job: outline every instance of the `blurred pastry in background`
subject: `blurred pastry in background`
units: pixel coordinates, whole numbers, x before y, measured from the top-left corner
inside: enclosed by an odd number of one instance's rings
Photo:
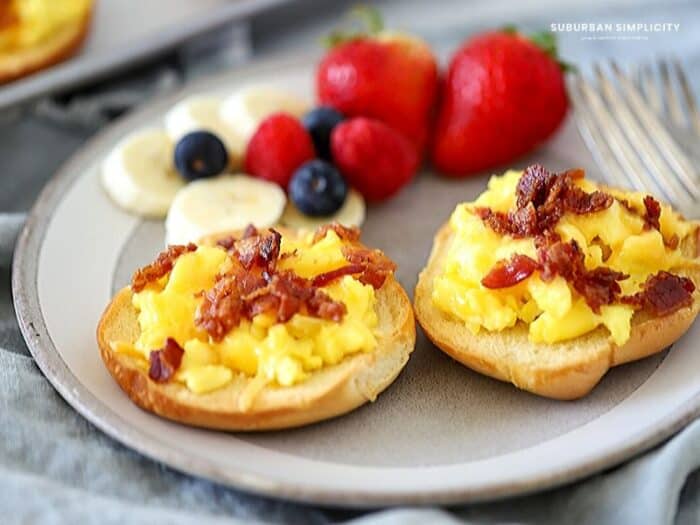
[[[88,32],[92,12],[93,0],[0,0],[0,84],[20,78],[60,62],[70,57],[80,48]]]

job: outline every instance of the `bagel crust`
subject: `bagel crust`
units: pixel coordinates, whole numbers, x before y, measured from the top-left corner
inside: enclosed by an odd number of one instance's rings
[[[141,361],[129,355],[115,351],[109,343],[115,341],[135,342],[140,333],[136,309],[132,305],[132,292],[129,286],[118,292],[106,309],[97,328],[97,340],[102,358],[111,375],[133,402],[143,409],[169,419],[194,426],[233,431],[269,430],[296,427],[344,414],[374,399],[394,381],[407,362],[415,346],[415,322],[410,301],[404,290],[393,277],[389,277],[381,288],[376,291],[376,308],[379,322],[377,329],[377,347],[373,352],[349,355],[339,363],[313,372],[307,380],[289,387],[265,386],[255,397],[249,409],[242,409],[240,399],[253,379],[241,373],[235,374],[232,382],[225,387],[205,394],[195,394],[176,381],[161,383],[151,380]]]
[[[0,54],[0,85],[26,76],[61,62],[73,56],[83,44],[87,36],[92,16],[92,8],[89,8],[83,17],[58,31],[50,38],[34,46],[12,51],[6,54]]]
[[[552,344],[534,343],[528,339],[528,327],[520,321],[515,327],[497,332],[482,331],[475,335],[460,321],[443,312],[432,303],[433,281],[441,271],[453,237],[451,226],[447,222],[437,233],[427,265],[420,275],[415,291],[415,315],[427,337],[441,350],[469,368],[493,378],[512,383],[517,387],[542,396],[562,400],[577,399],[589,393],[611,367],[643,358],[663,350],[680,338],[688,329],[700,310],[700,294],[695,291],[693,304],[668,316],[654,318],[642,312],[634,313],[630,338],[622,347],[612,342],[606,329],[602,327],[575,339]],[[700,284],[700,261],[680,273]],[[696,235],[692,235],[693,242],[687,248],[697,257]]]

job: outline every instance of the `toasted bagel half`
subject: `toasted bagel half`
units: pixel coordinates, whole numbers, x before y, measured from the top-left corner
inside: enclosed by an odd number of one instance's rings
[[[415,290],[414,303],[416,318],[429,339],[444,352],[459,362],[476,371],[500,380],[513,383],[517,387],[545,397],[563,400],[575,399],[586,395],[601,379],[610,367],[643,358],[665,349],[685,333],[700,311],[700,293],[695,290],[693,304],[665,317],[652,317],[641,311],[634,314],[630,339],[623,346],[618,346],[610,340],[608,331],[601,327],[578,338],[552,344],[534,343],[529,340],[527,326],[520,321],[512,328],[496,332],[482,331],[475,335],[459,320],[445,313],[434,305],[432,299],[434,278],[441,273],[453,236],[451,225],[445,224],[438,232],[426,267],[421,273]],[[695,258],[698,254],[697,231],[685,243],[683,250]],[[700,261],[679,273],[700,283]]]
[[[388,277],[380,289],[376,290],[376,309],[379,321],[376,335],[378,344],[373,352],[349,355],[339,363],[313,372],[307,380],[289,387],[265,386],[255,397],[249,408],[242,408],[241,397],[253,379],[241,373],[235,374],[232,382],[225,387],[206,394],[195,394],[178,382],[173,381],[162,383],[154,382],[134,357],[115,351],[110,343],[114,341],[135,342],[140,334],[136,310],[132,305],[132,292],[129,286],[118,292],[106,309],[97,328],[97,338],[102,358],[111,375],[134,403],[146,410],[175,421],[201,427],[235,431],[269,430],[300,426],[344,414],[367,402],[372,401],[393,382],[405,365],[415,345],[415,323],[411,304],[404,290],[393,277]],[[211,243],[215,238],[208,238],[206,242]]]

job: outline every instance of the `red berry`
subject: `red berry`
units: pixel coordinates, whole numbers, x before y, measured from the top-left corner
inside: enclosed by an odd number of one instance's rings
[[[375,118],[384,122],[403,134],[422,152],[426,142],[434,103],[437,92],[437,63],[427,44],[417,38],[402,35],[389,38],[368,37],[352,39],[330,50],[319,64],[316,76],[318,100],[325,105],[330,105],[349,117],[362,116]]]
[[[334,161],[351,186],[358,190],[368,201],[379,201],[392,196],[411,180],[419,164],[419,157],[412,143],[399,133],[380,121],[362,117],[345,120],[334,129],[331,136],[331,150]]]
[[[531,151],[551,136],[564,119],[568,106],[564,78],[560,64],[556,60],[553,40],[549,49],[544,49],[520,34],[509,32],[490,32],[478,36],[468,41],[456,52],[451,61],[443,88],[432,148],[432,160],[436,168],[446,174],[461,176],[504,165]]]
[[[290,179],[297,168],[307,161],[315,158],[315,150],[310,136],[296,117],[283,113],[275,113],[263,120],[248,144],[245,156],[245,171],[254,176],[274,182],[286,189]]]

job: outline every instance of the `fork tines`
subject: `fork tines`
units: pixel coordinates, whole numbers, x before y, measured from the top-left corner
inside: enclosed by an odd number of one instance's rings
[[[612,184],[631,187],[638,191],[649,191],[659,193],[682,211],[690,215],[697,215],[700,196],[700,178],[690,159],[669,131],[666,122],[700,138],[700,114],[686,75],[677,60],[658,62],[658,76],[649,65],[638,67],[633,79],[612,60],[605,65],[597,64],[593,66],[594,77],[591,81],[578,72],[573,75],[570,82],[570,93],[578,126],[584,140],[591,151],[603,174]]]

